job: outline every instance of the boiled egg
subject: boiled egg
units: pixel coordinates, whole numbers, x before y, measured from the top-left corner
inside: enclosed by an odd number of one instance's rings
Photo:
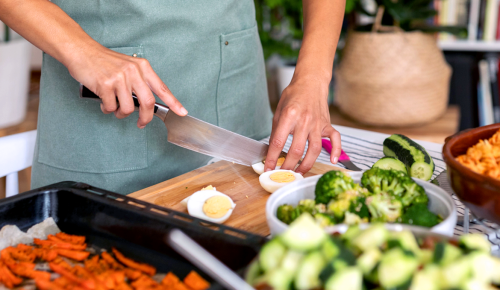
[[[217,223],[222,223],[226,221],[230,216],[236,204],[233,201],[230,197],[222,193],[215,190],[202,190],[197,192],[190,196],[187,202],[187,207],[189,214],[195,217],[212,222]]]
[[[211,185],[209,185],[201,189],[201,191],[210,190],[216,191],[215,190],[217,189]],[[193,195],[189,196],[184,199],[180,202],[182,205],[187,206],[187,203],[189,199],[189,198]]]
[[[269,171],[260,175],[259,180],[260,184],[267,192],[272,193],[284,186],[294,181],[302,179],[304,177],[300,174],[290,170],[284,170],[278,169],[276,170]]]
[[[252,165],[253,170],[258,174],[260,175],[263,173],[264,173],[265,164],[265,160],[264,160],[260,162]],[[275,169],[280,169],[284,162],[286,156],[280,156],[277,161],[277,163]]]

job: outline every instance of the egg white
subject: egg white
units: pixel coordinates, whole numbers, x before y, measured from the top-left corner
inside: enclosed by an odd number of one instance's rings
[[[190,215],[204,220],[216,223],[222,223],[226,221],[230,216],[232,214],[233,210],[236,205],[230,197],[222,193],[215,190],[205,190],[201,191],[198,191],[193,194],[189,198],[187,202],[187,208]],[[223,196],[228,198],[231,204],[232,208],[223,216],[219,218],[212,218],[207,216],[203,211],[203,206],[207,200],[214,196]]]
[[[255,172],[260,175],[263,173],[264,173],[265,164],[262,162],[258,162],[260,163],[253,164],[252,167]],[[282,167],[280,166],[276,166],[275,170],[276,169],[280,169]]]
[[[279,189],[280,188],[293,182],[297,180],[300,180],[304,178],[301,174],[295,172],[290,170],[286,170],[276,169],[278,170],[274,170],[266,172],[260,175],[259,180],[260,184],[267,192],[272,193]],[[277,172],[290,172],[294,174],[295,180],[291,182],[287,183],[282,183],[276,182],[270,179],[270,175]]]

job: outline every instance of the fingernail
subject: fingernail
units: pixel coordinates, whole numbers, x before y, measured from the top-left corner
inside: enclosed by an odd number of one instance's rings
[[[264,171],[266,172],[271,171],[273,170],[269,168]]]
[[[338,157],[334,157],[333,164],[336,164],[338,160]]]
[[[140,129],[144,129],[145,127],[145,125],[141,126],[139,126]]]
[[[188,111],[183,107],[181,107],[180,112],[181,114],[186,115],[188,114]]]

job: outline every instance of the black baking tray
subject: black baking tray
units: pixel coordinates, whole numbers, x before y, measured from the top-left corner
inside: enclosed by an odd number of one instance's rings
[[[170,230],[174,228],[180,229],[234,271],[241,275],[246,267],[257,254],[261,246],[266,242],[266,238],[230,227],[204,221],[182,213],[85,184],[74,182],[63,182],[26,192],[0,201],[0,228],[6,225],[17,225],[21,230],[25,230],[49,217],[53,218],[62,231],[71,234],[87,236],[88,245],[109,250],[114,246],[130,258],[156,266],[159,273],[173,272],[181,278],[185,277],[191,270],[195,270],[212,284],[210,289],[223,289],[215,281],[174,251],[168,244],[166,238]]]

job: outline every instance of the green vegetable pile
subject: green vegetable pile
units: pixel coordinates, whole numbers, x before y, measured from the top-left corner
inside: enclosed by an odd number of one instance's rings
[[[442,219],[427,209],[428,199],[424,189],[405,173],[397,170],[387,170],[375,167],[364,172],[361,181],[361,186],[355,183],[350,176],[339,171],[331,171],[325,174],[318,180],[315,190],[315,200],[309,199],[301,200],[297,206],[287,205],[281,205],[277,211],[277,218],[288,225],[305,212],[312,215],[319,224],[324,227],[342,223],[350,225],[369,222],[395,222],[428,227],[436,226]]]
[[[500,285],[500,259],[490,255],[490,243],[481,235],[464,235],[457,241],[451,241],[435,236],[429,236],[418,239],[409,231],[390,232],[381,224],[375,224],[362,230],[359,226],[352,226],[342,235],[330,236],[318,226],[309,214],[303,214],[283,234],[274,238],[263,246],[258,257],[249,267],[246,274],[246,281],[258,289],[282,289],[367,290],[376,289],[445,290],[449,289],[466,290],[486,290],[499,289],[493,285]]]

